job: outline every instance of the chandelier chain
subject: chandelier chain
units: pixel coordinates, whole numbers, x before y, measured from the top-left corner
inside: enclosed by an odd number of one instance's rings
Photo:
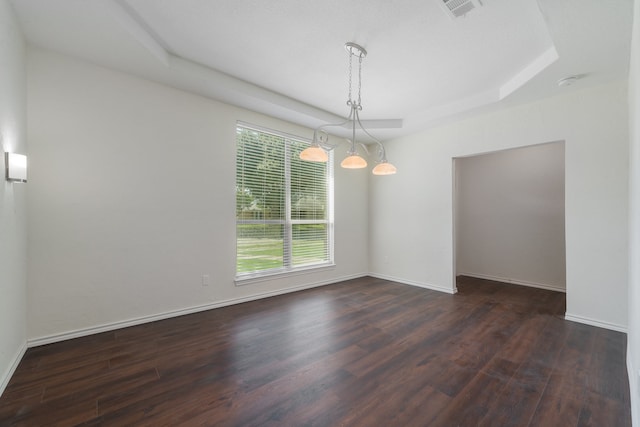
[[[358,109],[362,110],[361,99],[362,76],[361,78],[362,71],[362,68],[363,56],[361,55],[359,56],[358,75]]]
[[[353,55],[350,51],[349,54],[349,65],[348,92],[348,96],[347,105],[352,105],[352,61]]]

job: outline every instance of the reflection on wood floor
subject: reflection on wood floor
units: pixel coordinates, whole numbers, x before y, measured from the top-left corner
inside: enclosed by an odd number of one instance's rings
[[[583,426],[631,426],[625,355],[625,334],[563,320],[565,294],[465,277],[459,278],[459,294],[452,295],[368,277],[327,286],[29,349],[0,400],[0,425],[103,425],[330,426]]]

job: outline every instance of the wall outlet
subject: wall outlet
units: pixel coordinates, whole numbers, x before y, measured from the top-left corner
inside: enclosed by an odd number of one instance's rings
[[[209,286],[210,282],[210,276],[208,274],[204,274],[203,276],[202,274],[202,286]]]

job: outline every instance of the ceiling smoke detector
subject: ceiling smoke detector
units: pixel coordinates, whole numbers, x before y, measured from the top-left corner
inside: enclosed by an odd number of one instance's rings
[[[483,6],[482,0],[437,0],[441,5],[447,14],[451,19],[455,19],[466,16],[466,14],[472,10]]]
[[[582,76],[580,75],[572,75],[561,79],[557,81],[557,85],[560,87],[566,87],[571,85],[578,81]]]

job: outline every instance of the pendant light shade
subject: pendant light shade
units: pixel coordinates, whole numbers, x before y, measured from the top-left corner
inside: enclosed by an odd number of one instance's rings
[[[300,153],[300,159],[302,160],[314,162],[328,162],[328,156],[327,152],[320,147],[316,145],[311,145]]]
[[[360,156],[356,153],[347,156],[341,163],[341,167],[348,169],[359,169],[367,167],[367,163],[365,159]]]
[[[396,167],[390,163],[384,161],[376,165],[372,171],[373,175],[391,175],[396,173],[397,171]]]

